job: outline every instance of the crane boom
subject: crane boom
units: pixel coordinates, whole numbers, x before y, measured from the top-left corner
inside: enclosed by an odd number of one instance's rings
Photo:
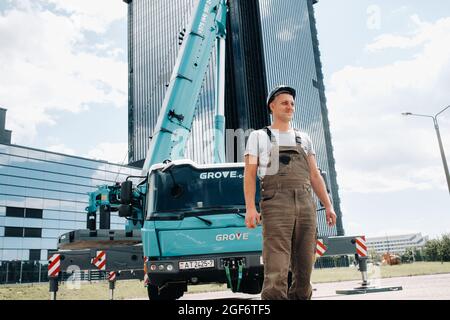
[[[224,39],[226,32],[227,0],[200,0],[190,27],[189,27],[176,63],[159,115],[143,167],[142,176],[146,175],[152,165],[170,160],[184,159],[184,151],[187,139],[191,131],[192,122],[195,114],[195,108],[214,45],[217,39]]]

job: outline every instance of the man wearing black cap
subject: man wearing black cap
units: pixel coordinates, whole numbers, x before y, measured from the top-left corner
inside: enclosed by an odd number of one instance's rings
[[[273,116],[272,126],[252,132],[248,140],[245,156],[245,168],[244,187],[246,206],[246,224],[248,228],[255,228],[261,221],[262,215],[263,239],[264,282],[261,298],[265,300],[290,299],[311,299],[312,291],[310,280],[315,257],[316,237],[316,206],[311,193],[312,189],[325,206],[327,223],[331,228],[336,222],[336,215],[327,193],[325,184],[317,167],[313,145],[308,135],[292,128],[291,123],[295,110],[296,90],[288,86],[276,86],[268,96],[267,105]],[[261,179],[260,202],[261,215],[257,212],[255,204],[256,180],[257,173]],[[288,272],[292,271],[292,284],[288,291]]]

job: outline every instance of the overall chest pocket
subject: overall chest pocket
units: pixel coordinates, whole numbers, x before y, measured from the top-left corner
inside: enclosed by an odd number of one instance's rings
[[[290,150],[288,151],[280,152],[279,157],[279,175],[285,176],[289,174],[293,169],[295,165],[295,163],[298,163],[299,157],[298,151]]]

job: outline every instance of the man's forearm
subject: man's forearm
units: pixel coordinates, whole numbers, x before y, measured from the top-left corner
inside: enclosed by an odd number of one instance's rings
[[[256,209],[255,204],[256,184],[256,178],[251,177],[246,175],[244,179],[244,193],[246,206],[247,210],[250,209]]]
[[[325,183],[320,175],[318,175],[311,179],[311,184],[314,191],[326,209],[332,206],[332,204],[329,197],[327,192]]]

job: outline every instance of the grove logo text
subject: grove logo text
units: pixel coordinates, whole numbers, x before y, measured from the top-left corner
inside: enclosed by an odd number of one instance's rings
[[[218,234],[216,237],[216,241],[220,242],[225,241],[231,241],[248,240],[249,238],[249,233],[234,233],[230,234]]]
[[[243,178],[242,174],[238,174],[238,172],[236,171],[225,171],[223,172],[205,172],[200,174],[200,179],[204,180],[211,179],[220,179],[224,178],[227,179],[227,178],[231,179],[235,179],[239,178],[241,179]]]

